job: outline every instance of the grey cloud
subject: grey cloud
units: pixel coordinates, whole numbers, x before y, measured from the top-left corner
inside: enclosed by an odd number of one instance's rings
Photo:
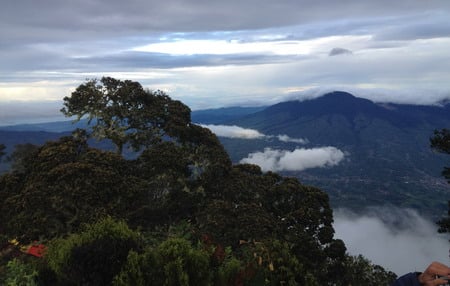
[[[346,55],[351,55],[352,53],[353,52],[347,49],[341,48],[334,48],[329,52],[329,56]]]
[[[448,11],[439,11],[441,12],[427,13],[420,15],[412,15],[398,18],[400,19],[392,20],[391,24],[380,27],[375,36],[374,41],[391,41],[423,39],[446,37],[450,37],[450,22],[448,21],[450,14]]]
[[[225,1],[214,0],[205,2],[199,1],[170,0],[164,1],[147,1],[137,0],[124,2],[116,0],[112,1],[66,1],[44,0],[39,2],[27,0],[4,2],[0,14],[0,37],[9,39],[13,38],[18,42],[25,35],[36,41],[47,41],[53,39],[89,39],[115,36],[175,31],[182,32],[257,29],[302,24],[324,20],[335,20],[355,15],[362,18],[372,16],[386,16],[434,9],[441,10],[448,10],[450,6],[449,2],[445,0],[425,1],[416,1],[412,3],[406,0],[398,1],[366,1],[362,5],[361,1],[351,0],[331,2],[327,0],[312,0],[276,2],[265,0],[253,0],[241,1],[237,0]]]
[[[437,226],[430,220],[422,216],[416,211],[408,209],[401,209],[386,206],[382,207],[378,206],[377,207],[369,208],[362,212],[357,214],[344,209],[339,209],[334,212],[334,228],[336,232],[336,237],[343,239],[350,254],[355,255],[361,254],[373,262],[382,266],[400,275],[416,271],[422,271],[433,261],[440,261],[444,263],[448,263],[448,237],[437,233]]]
[[[290,62],[307,58],[303,56],[284,56],[250,53],[244,54],[216,55],[170,55],[161,53],[141,52],[136,52],[133,51],[101,56],[83,57],[72,60],[85,69],[107,70],[113,68],[135,69],[138,68],[172,68],[187,67],[210,66],[233,65],[256,65],[261,64]]]
[[[362,3],[356,0],[349,0],[336,2],[307,0],[294,2],[275,3],[269,0],[259,1],[220,1],[216,0],[206,2],[174,0],[162,1],[103,1],[99,0],[65,1],[46,0],[40,1],[20,0],[4,2],[0,11],[0,52],[0,69],[5,71],[66,70],[89,72],[106,70],[110,68],[166,68],[192,66],[242,65],[258,63],[275,63],[300,60],[304,58],[251,54],[217,56],[205,55],[189,57],[182,57],[126,52],[128,48],[159,41],[160,37],[169,40],[177,38],[224,39],[243,41],[273,41],[269,34],[277,36],[276,40],[305,39],[334,35],[353,35],[376,34],[373,47],[387,46],[383,41],[395,38],[406,39],[415,31],[423,37],[430,37],[448,34],[448,16],[450,8],[449,2],[444,0],[424,3],[420,1],[414,3],[404,0],[393,3],[386,0]],[[439,12],[422,12],[430,10]]]

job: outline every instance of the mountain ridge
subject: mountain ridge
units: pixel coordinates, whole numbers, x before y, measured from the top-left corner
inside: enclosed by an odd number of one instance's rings
[[[292,101],[279,103],[258,112],[224,123],[257,130],[267,135],[285,134],[294,138],[307,138],[311,143],[301,148],[311,148],[323,146],[335,146],[347,154],[346,159],[334,168],[319,168],[287,173],[309,184],[314,185],[326,190],[335,206],[344,206],[356,209],[359,205],[392,203],[402,207],[409,207],[432,213],[434,208],[444,212],[446,208],[445,198],[450,197],[450,188],[440,174],[442,169],[447,163],[447,159],[444,155],[435,153],[430,149],[429,140],[435,129],[450,127],[450,114],[448,106],[430,106],[391,104],[378,104],[366,99],[358,98],[348,93],[334,92],[318,98],[302,101]],[[259,140],[249,141],[227,138],[220,139],[236,163],[246,154],[261,152],[266,148],[292,150],[299,146],[292,144],[284,144]]]

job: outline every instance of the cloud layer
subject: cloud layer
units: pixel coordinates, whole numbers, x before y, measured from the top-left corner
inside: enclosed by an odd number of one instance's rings
[[[340,150],[334,147],[323,147],[319,148],[314,148],[308,149],[302,148],[298,148],[292,151],[282,150],[275,150],[267,147],[263,152],[258,152],[250,153],[247,158],[242,159],[239,163],[247,163],[259,165],[263,171],[300,171],[311,168],[336,166],[345,158],[344,153]]]
[[[433,261],[439,261],[449,265],[449,250],[448,235],[437,234],[437,226],[431,221],[419,215],[416,211],[408,209],[399,209],[393,207],[380,207],[367,209],[363,215],[353,213],[347,210],[339,209],[334,212],[336,237],[343,239],[347,247],[349,253],[353,255],[363,255],[374,263],[382,266],[400,275],[416,271],[422,271]]]
[[[430,104],[435,99],[450,98],[450,53],[450,2],[446,0],[419,1],[403,0],[396,1],[322,0],[279,1],[261,0],[200,1],[180,0],[155,1],[132,0],[127,2],[112,0],[106,5],[102,0],[84,1],[19,0],[3,2],[0,18],[0,102],[23,100],[29,102],[29,109],[37,108],[36,102],[60,99],[70,94],[67,89],[73,90],[87,78],[106,76],[139,81],[147,88],[164,90],[174,98],[185,102],[193,109],[210,108],[255,103],[274,103],[298,90],[338,87],[342,90],[364,90],[356,96],[365,97],[367,93],[386,101]],[[53,92],[52,99],[42,92],[42,83]],[[17,114],[27,115],[21,110],[16,110]],[[381,90],[387,91],[380,96],[376,94]],[[328,56],[347,54],[352,56]]]

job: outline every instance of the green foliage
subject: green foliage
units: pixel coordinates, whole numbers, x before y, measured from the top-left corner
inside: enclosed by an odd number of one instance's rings
[[[269,240],[262,242],[257,242],[246,244],[246,249],[244,254],[251,263],[246,266],[252,265],[255,270],[260,273],[255,274],[250,280],[251,281],[259,276],[264,278],[264,285],[305,285],[310,276],[312,277],[311,273],[308,273],[292,252],[292,247],[289,243],[276,240]]]
[[[6,266],[6,270],[0,279],[1,285],[10,286],[34,286],[38,285],[36,281],[38,274],[38,272],[33,268],[31,264],[23,262],[16,258],[9,261]]]
[[[434,136],[430,138],[430,144],[432,148],[438,151],[446,154],[450,154],[450,130],[446,129],[436,130],[435,129]],[[439,229],[438,231],[442,233],[450,232],[450,199],[448,202],[448,207],[447,216],[438,221]],[[442,174],[447,180],[450,184],[450,167],[444,167]]]
[[[0,213],[2,217],[0,223],[8,235],[19,238],[24,242],[34,240],[48,239],[77,230],[81,223],[87,223],[95,221],[103,216],[108,215],[125,218],[124,213],[128,211],[130,200],[140,192],[142,187],[141,181],[128,172],[128,163],[121,157],[113,153],[88,148],[86,142],[72,137],[65,137],[56,142],[49,142],[34,152],[32,157],[24,159],[28,162],[25,172],[14,172],[0,177],[0,199],[4,202],[0,206]]]
[[[236,285],[238,281],[240,273],[243,267],[241,261],[232,255],[231,248],[227,248],[225,252],[225,256],[223,261],[217,269],[217,273],[215,278],[214,285],[222,286],[231,285]]]
[[[59,280],[68,284],[85,285],[106,285],[110,284],[114,276],[119,272],[127,257],[130,250],[139,248],[140,236],[137,232],[132,231],[124,222],[118,222],[110,218],[105,218],[94,224],[85,226],[84,230],[80,233],[70,235],[66,238],[56,239],[49,245],[48,251],[45,257],[49,266],[56,274]]]
[[[396,278],[395,273],[389,271],[385,271],[381,266],[371,264],[371,262],[362,256],[360,255],[358,256],[351,256],[347,257],[346,264],[346,273],[343,275],[341,285],[365,285],[369,286],[390,285]]]
[[[119,274],[115,277],[113,285],[169,285],[211,285],[212,273],[210,266],[209,254],[204,249],[193,248],[189,242],[180,238],[171,238],[161,243],[157,248],[147,248],[144,253],[138,254],[135,252],[130,252],[126,263]]]
[[[32,163],[32,159],[35,155],[38,149],[38,146],[28,143],[24,144],[20,144],[16,145],[14,150],[12,154],[8,157],[8,160],[12,162],[11,170],[15,171],[20,172],[25,172],[28,165]]]
[[[2,157],[7,153],[5,152],[6,146],[4,144],[0,144],[0,163],[2,159]]]

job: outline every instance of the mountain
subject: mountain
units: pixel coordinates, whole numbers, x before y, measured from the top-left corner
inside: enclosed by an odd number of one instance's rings
[[[253,152],[261,152],[268,147],[281,150],[293,150],[297,147],[308,148],[323,146],[334,146],[346,154],[345,159],[338,166],[327,168],[318,168],[301,171],[281,172],[288,175],[295,176],[305,183],[317,186],[327,191],[335,207],[345,206],[356,210],[367,205],[390,204],[417,209],[432,215],[446,210],[446,202],[450,197],[450,187],[441,176],[441,169],[448,164],[448,158],[444,155],[433,152],[428,145],[434,130],[450,127],[450,114],[448,106],[426,106],[391,104],[378,104],[366,99],[358,98],[346,92],[333,92],[318,98],[305,101],[295,101],[283,102],[254,113],[235,119],[219,123],[255,129],[267,135],[285,134],[294,138],[307,138],[310,143],[303,146],[293,143],[287,143],[264,139],[251,140],[220,138],[235,163]]]
[[[78,122],[74,123],[70,120],[66,121],[48,122],[43,123],[25,124],[16,125],[8,126],[0,126],[0,131],[17,131],[30,132],[28,131],[35,132],[49,132],[53,133],[66,132],[71,131],[77,128],[86,128],[87,124],[87,120],[82,120]]]
[[[218,124],[222,122],[226,122],[238,118],[263,110],[267,107],[228,107],[226,108],[212,109],[193,111],[191,115],[192,122],[196,123],[198,122],[204,124]]]

